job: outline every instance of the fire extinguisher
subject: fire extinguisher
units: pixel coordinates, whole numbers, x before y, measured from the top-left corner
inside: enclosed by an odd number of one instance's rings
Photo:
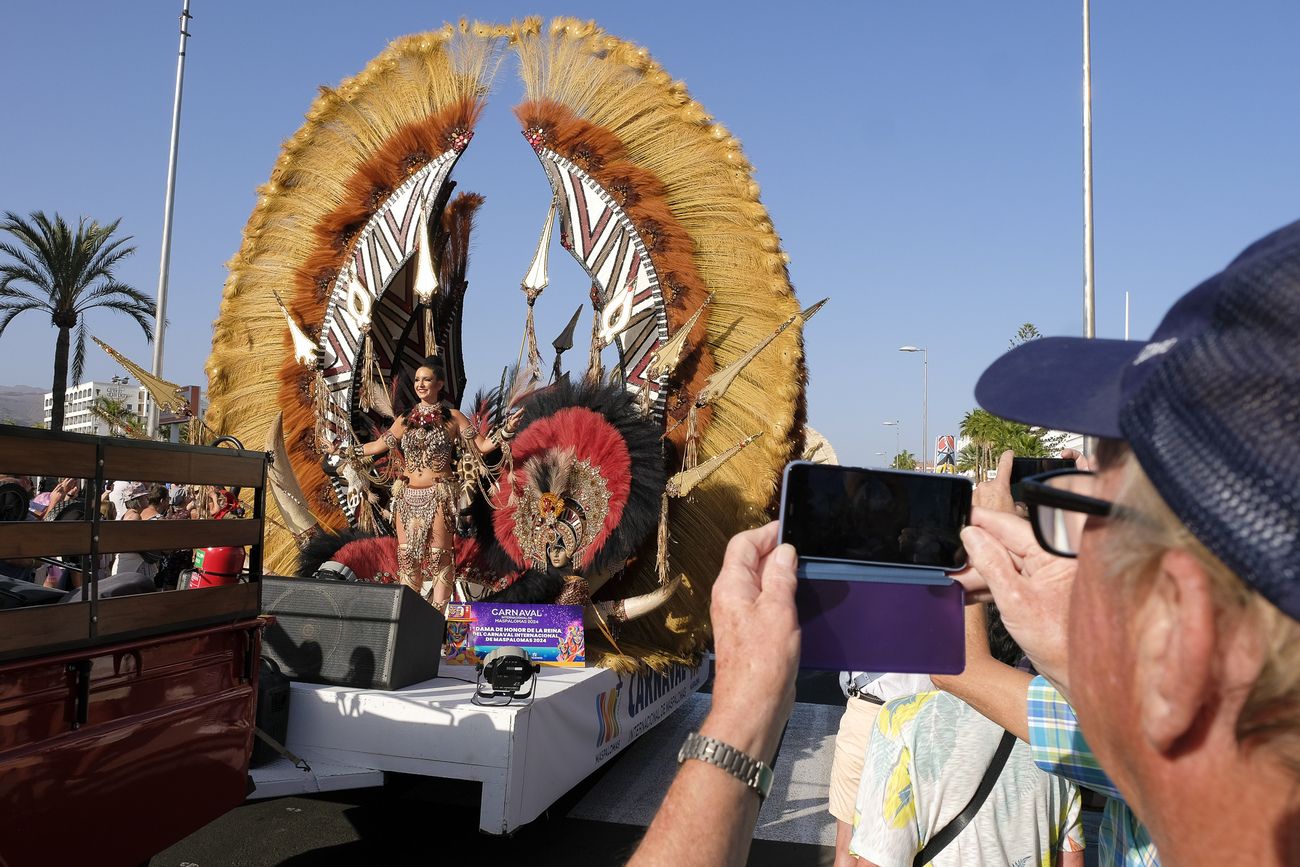
[[[232,585],[238,582],[245,560],[245,551],[243,547],[221,546],[195,550],[192,569],[186,586],[191,590],[204,587]],[[239,488],[231,490],[218,486],[213,492],[215,510],[212,519],[242,518],[246,512],[238,498]]]
[[[189,578],[188,589],[196,589],[206,587],[231,585],[237,583],[244,564],[245,556],[244,548],[227,546],[199,549],[194,550],[193,568]]]

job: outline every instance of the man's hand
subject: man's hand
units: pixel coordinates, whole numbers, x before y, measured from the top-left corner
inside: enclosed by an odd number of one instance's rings
[[[1088,457],[1081,452],[1074,449],[1065,449],[1061,451],[1060,458],[1074,460],[1076,463],[1076,469],[1088,471],[1092,469],[1091,463]]]
[[[794,602],[796,553],[791,545],[778,545],[778,529],[775,521],[761,528],[737,534],[729,543],[722,568],[713,588],[711,607],[716,663],[711,711],[700,731],[767,763],[772,761],[780,735],[794,703],[794,681],[798,666],[800,634]]]
[[[796,552],[790,545],[778,546],[777,524],[773,524],[739,534],[730,541],[721,571],[713,587],[711,607],[716,661],[712,707],[699,732],[715,738],[771,766],[782,729],[792,709],[800,636],[794,604]],[[741,867],[746,861],[761,800],[752,790],[720,769],[695,760],[683,764],[632,860],[629,867]]]
[[[980,482],[975,488],[972,499],[973,506],[1014,514],[1018,514],[1010,489],[1013,461],[1015,456],[1013,450],[1006,450],[999,457],[996,477]]]
[[[970,565],[966,571],[953,576],[965,586],[971,599],[987,598],[988,591],[999,607],[1004,624],[1040,672],[1068,695],[1068,672],[1066,636],[1071,588],[1078,561],[1053,555],[1039,547],[1027,522],[1013,515],[975,508],[971,525],[961,532]]]

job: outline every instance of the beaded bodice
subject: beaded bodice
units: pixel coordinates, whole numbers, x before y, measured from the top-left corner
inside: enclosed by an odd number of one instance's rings
[[[417,473],[427,469],[437,473],[445,473],[453,468],[456,456],[455,444],[443,424],[435,424],[428,427],[408,427],[401,437],[401,451],[408,472]]]

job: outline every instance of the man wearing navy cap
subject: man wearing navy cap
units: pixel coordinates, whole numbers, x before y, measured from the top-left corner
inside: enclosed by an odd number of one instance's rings
[[[1051,473],[1025,486],[1035,542],[1003,517],[979,516],[963,535],[977,571],[966,584],[976,592],[985,581],[998,601],[1009,628],[1069,697],[1089,747],[1149,831],[1164,864],[1300,863],[1300,450],[1300,222],[1268,235],[1175,304],[1148,343],[1054,337],[1026,344],[993,363],[977,384],[976,397],[987,410],[1010,419],[1098,436],[1097,473]],[[1077,558],[1077,573],[1061,569],[1061,557]],[[1035,573],[1049,571],[1036,587]]]
[[[1048,337],[1020,346],[994,363],[977,384],[976,397],[987,410],[1013,420],[1097,436],[1096,473],[1069,471],[1041,476],[1023,484],[1031,525],[1004,513],[977,510],[963,536],[974,568],[961,578],[974,598],[991,589],[1011,633],[1077,712],[1085,740],[1057,746],[1091,752],[1150,834],[1164,864],[1300,864],[1300,398],[1300,221],[1267,236],[1173,306],[1149,343]],[[767,763],[791,707],[799,633],[794,611],[794,557],[770,525],[733,538],[712,596],[717,682],[706,734],[753,764]],[[742,863],[758,806],[751,786],[699,761],[684,765],[633,863]],[[1027,701],[1032,729],[1033,685]]]

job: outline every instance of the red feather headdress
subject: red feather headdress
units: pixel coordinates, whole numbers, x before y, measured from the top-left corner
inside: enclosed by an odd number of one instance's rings
[[[578,569],[594,561],[623,517],[632,484],[631,457],[625,437],[601,413],[582,406],[568,406],[525,427],[513,445],[514,469],[503,481],[495,501],[494,529],[504,551],[521,569],[529,564],[545,568],[547,548],[562,544]]]

